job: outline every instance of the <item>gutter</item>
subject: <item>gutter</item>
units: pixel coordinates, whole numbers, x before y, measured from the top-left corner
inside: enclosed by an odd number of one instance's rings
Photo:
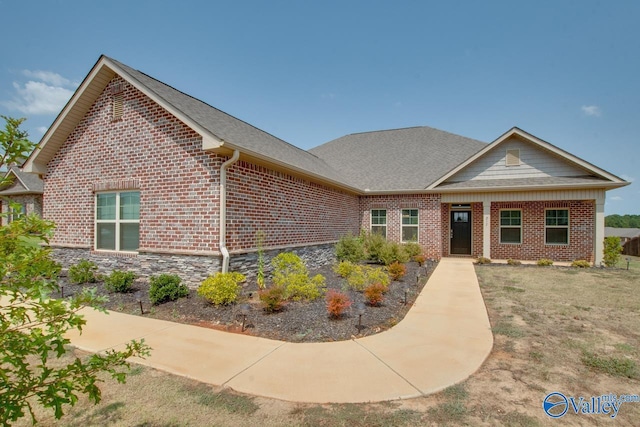
[[[229,259],[230,257],[229,252],[226,246],[226,212],[227,208],[226,203],[226,191],[227,169],[239,159],[240,152],[236,149],[233,153],[232,157],[230,158],[221,165],[220,174],[220,182],[219,186],[220,190],[220,194],[219,198],[220,202],[219,219],[220,223],[219,232],[219,249],[222,255],[222,273],[227,273],[229,268]]]

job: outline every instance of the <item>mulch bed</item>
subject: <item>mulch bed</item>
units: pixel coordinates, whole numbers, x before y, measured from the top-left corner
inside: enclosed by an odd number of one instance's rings
[[[244,284],[243,294],[238,303],[226,306],[214,306],[191,290],[188,297],[155,306],[151,305],[148,296],[149,285],[147,280],[137,279],[131,293],[112,293],[106,290],[102,282],[83,286],[96,286],[98,294],[108,296],[107,309],[133,315],[138,315],[232,332],[292,342],[315,342],[338,341],[375,334],[390,328],[402,320],[437,264],[428,260],[421,268],[414,262],[406,263],[407,272],[403,279],[391,283],[381,305],[373,307],[365,304],[365,311],[359,326],[359,317],[356,313],[356,304],[365,301],[363,294],[350,290],[346,291],[353,304],[339,319],[330,318],[327,312],[325,298],[320,298],[311,302],[288,302],[282,311],[275,313],[264,312],[257,294],[257,284],[248,282]],[[319,269],[310,270],[310,276],[321,274],[326,277],[327,287],[342,290],[344,279],[333,272],[330,265]],[[63,287],[64,297],[70,296],[80,291],[83,285],[69,284],[65,277],[61,277],[60,283]],[[248,303],[251,309],[245,320],[245,328],[242,332],[243,317],[239,311],[242,303]],[[139,299],[145,313],[141,314]],[[62,296],[59,292],[52,297]]]

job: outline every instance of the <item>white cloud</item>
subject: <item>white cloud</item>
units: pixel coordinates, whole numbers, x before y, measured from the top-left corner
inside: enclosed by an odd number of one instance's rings
[[[635,180],[635,178],[625,174],[622,174],[620,177],[626,181],[630,182],[634,182]]]
[[[586,116],[591,116],[600,117],[602,113],[601,108],[595,105],[590,105],[588,106],[584,105],[580,107],[582,111]]]
[[[41,126],[36,128],[36,131],[42,135],[48,130],[48,128],[44,126]]]
[[[15,93],[12,100],[1,102],[5,107],[31,115],[46,115],[57,114],[63,107],[70,98],[78,84],[71,81],[55,73],[47,71],[36,71],[24,70],[22,74],[30,79],[25,83],[13,82]]]
[[[620,201],[624,199],[620,196],[613,196],[609,198],[611,199],[609,200],[616,201]]]

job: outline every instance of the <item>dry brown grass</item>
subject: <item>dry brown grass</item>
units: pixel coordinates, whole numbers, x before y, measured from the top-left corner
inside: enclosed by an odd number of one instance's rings
[[[46,412],[40,412],[41,425],[94,426],[306,426],[348,426],[479,425],[542,426],[551,424],[574,425],[609,425],[613,421],[602,415],[576,415],[569,413],[557,422],[549,419],[542,410],[542,400],[549,392],[559,391],[568,395],[589,397],[606,393],[640,393],[637,368],[640,364],[640,259],[633,259],[631,271],[524,266],[480,266],[476,268],[494,331],[495,341],[493,352],[479,371],[466,381],[435,395],[398,402],[356,405],[303,405],[238,394],[137,365],[124,386],[108,381],[103,386],[103,402],[93,407],[84,398],[58,423]],[[637,425],[640,416],[640,403],[624,403],[614,423],[621,426]]]

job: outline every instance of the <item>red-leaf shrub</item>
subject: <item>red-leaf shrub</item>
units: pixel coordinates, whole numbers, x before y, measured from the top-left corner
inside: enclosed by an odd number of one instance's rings
[[[406,273],[406,269],[405,265],[398,262],[395,262],[390,265],[389,264],[388,270],[390,277],[391,275],[392,280],[396,281],[403,277]]]
[[[330,316],[334,318],[338,318],[344,313],[346,309],[350,307],[352,303],[349,298],[347,294],[334,290],[336,289],[332,289],[327,292],[326,296],[327,310]]]
[[[263,306],[263,310],[270,313],[279,311],[283,308],[285,301],[285,289],[283,286],[273,285],[272,287],[262,290],[258,290],[259,298]]]
[[[378,306],[383,300],[386,287],[379,283],[375,283],[368,286],[364,291],[364,295],[370,305],[374,306]]]

